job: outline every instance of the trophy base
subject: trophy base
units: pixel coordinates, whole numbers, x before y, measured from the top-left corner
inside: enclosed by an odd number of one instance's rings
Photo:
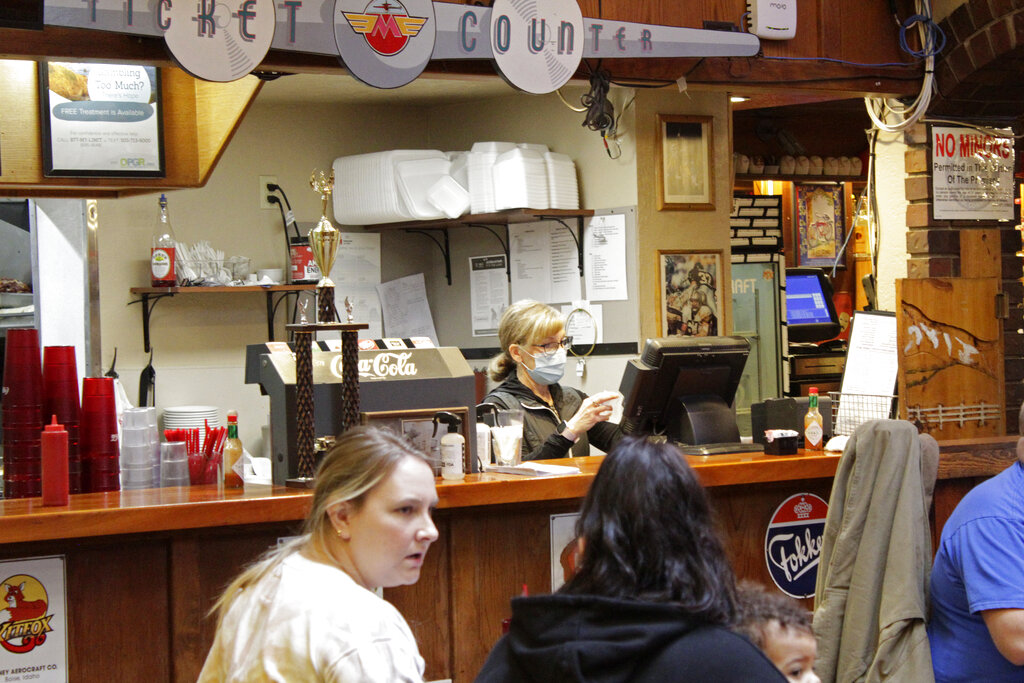
[[[311,489],[315,488],[316,480],[312,477],[297,477],[293,478],[290,478],[285,481],[285,486],[289,488],[298,488]]]

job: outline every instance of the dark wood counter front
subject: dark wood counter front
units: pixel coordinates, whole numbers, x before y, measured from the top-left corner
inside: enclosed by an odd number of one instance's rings
[[[310,504],[310,491],[280,487],[257,487],[226,491],[215,486],[191,487],[74,495],[67,507],[42,507],[39,499],[0,501],[0,560],[58,554],[66,558],[71,680],[194,681],[213,637],[214,623],[205,613],[228,580],[282,537],[296,534]],[[501,621],[508,616],[508,602],[526,584],[534,594],[550,590],[549,516],[576,511],[604,457],[556,461],[580,467],[580,474],[554,477],[527,477],[498,474],[469,475],[461,482],[438,480],[439,508],[435,516],[441,537],[430,550],[418,584],[384,592],[409,620],[427,663],[427,678],[471,682],[500,633]],[[790,494],[808,491],[827,499],[839,457],[834,455],[771,456],[753,453],[688,458],[708,490],[737,575],[769,583],[763,548],[766,525],[774,509]],[[980,480],[1000,471],[1013,461],[1016,437],[943,443],[935,502],[936,529],[940,527],[960,497]]]

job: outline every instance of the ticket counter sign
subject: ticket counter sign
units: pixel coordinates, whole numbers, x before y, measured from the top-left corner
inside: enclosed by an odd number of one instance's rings
[[[777,507],[768,526],[765,538],[765,559],[771,577],[780,590],[794,598],[806,598],[814,595],[828,505],[821,497],[810,493],[800,493],[789,497]]]
[[[65,565],[63,556],[13,559],[0,562],[0,595],[3,601],[0,611],[0,681],[53,683],[68,681],[67,650],[67,622],[65,584]]]

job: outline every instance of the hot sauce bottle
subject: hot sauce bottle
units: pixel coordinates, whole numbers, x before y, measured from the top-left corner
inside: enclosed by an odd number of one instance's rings
[[[235,470],[235,465],[242,458],[243,448],[238,433],[237,414],[234,410],[227,413],[227,436],[222,453],[225,488],[241,488],[244,484],[242,477]]]
[[[808,395],[808,404],[809,408],[804,419],[804,428],[805,444],[804,449],[808,451],[823,451],[824,447],[823,438],[824,434],[823,429],[823,419],[818,408],[818,391],[817,387],[810,387]]]

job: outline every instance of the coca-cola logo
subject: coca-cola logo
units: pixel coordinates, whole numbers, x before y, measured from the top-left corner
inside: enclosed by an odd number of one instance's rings
[[[358,372],[360,379],[383,379],[391,377],[407,377],[416,376],[418,372],[417,364],[411,361],[412,352],[389,352],[385,351],[377,354],[371,358],[360,358],[358,362]],[[340,354],[331,360],[331,373],[338,377],[342,378],[342,360]]]

